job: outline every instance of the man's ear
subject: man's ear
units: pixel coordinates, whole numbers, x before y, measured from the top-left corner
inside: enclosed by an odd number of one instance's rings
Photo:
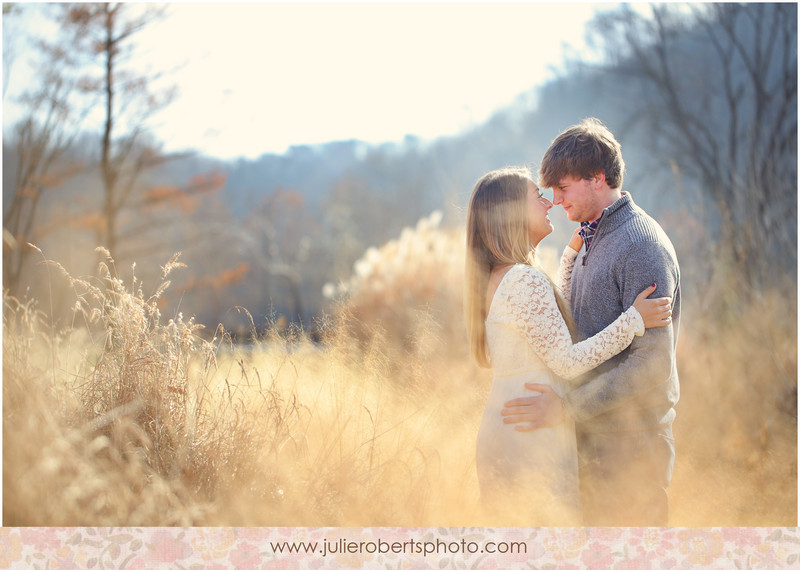
[[[593,175],[591,180],[594,188],[598,189],[603,186],[606,180],[605,173],[604,171],[599,171]]]

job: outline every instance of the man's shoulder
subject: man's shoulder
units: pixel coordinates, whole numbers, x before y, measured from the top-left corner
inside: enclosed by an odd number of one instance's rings
[[[624,222],[621,227],[624,231],[625,236],[629,239],[632,244],[637,243],[650,242],[663,245],[669,249],[674,249],[672,245],[671,241],[661,225],[650,215],[645,210],[638,206],[634,206],[631,210],[630,214]]]
[[[614,235],[609,244],[610,248],[606,256],[607,262],[620,269],[627,266],[631,263],[648,265],[652,263],[666,264],[677,267],[678,263],[676,251],[666,232],[658,222],[643,209],[631,201],[623,216],[619,219]]]

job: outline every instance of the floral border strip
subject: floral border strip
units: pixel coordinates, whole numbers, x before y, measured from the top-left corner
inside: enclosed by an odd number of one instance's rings
[[[370,528],[108,528],[78,527],[46,528],[5,528],[0,533],[0,568],[103,569],[142,569],[165,568],[222,570],[227,569],[359,568],[368,561],[369,567],[414,568],[556,568],[563,570],[586,568],[718,568],[722,567],[761,568],[800,567],[800,533],[797,528]]]

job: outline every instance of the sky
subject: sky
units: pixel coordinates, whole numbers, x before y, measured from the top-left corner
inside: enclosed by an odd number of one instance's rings
[[[283,153],[291,146],[354,139],[372,143],[402,141],[407,134],[426,140],[456,134],[482,122],[526,92],[552,78],[567,53],[585,53],[584,28],[596,10],[613,7],[609,4],[520,2],[505,4],[471,3],[292,3],[170,3],[165,18],[136,35],[139,65],[152,71],[168,70],[167,79],[178,88],[178,97],[154,119],[153,132],[167,150],[193,150],[223,159],[254,158],[268,152]],[[12,98],[36,79],[26,62],[29,51],[24,37],[4,26],[4,131],[20,117]],[[31,16],[22,24],[27,32],[49,34],[53,31]]]

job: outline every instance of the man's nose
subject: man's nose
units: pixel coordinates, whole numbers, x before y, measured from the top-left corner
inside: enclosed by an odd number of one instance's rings
[[[557,205],[561,204],[563,202],[563,198],[560,194],[559,192],[554,190],[553,195],[553,199],[552,204]]]

